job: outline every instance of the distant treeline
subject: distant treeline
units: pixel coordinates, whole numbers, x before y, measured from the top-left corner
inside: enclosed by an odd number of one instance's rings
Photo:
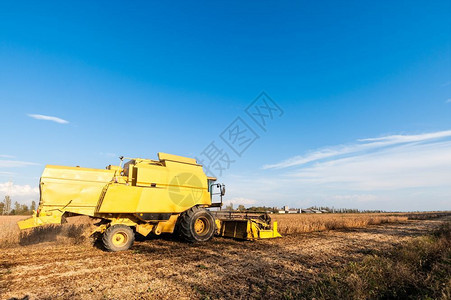
[[[5,202],[0,202],[0,214],[7,215],[31,215],[33,212],[33,210],[36,210],[36,202],[32,201],[31,205],[29,206],[25,204],[21,204],[16,201],[9,210],[10,211],[5,210]]]
[[[338,208],[320,207],[313,206],[307,209],[327,211],[331,213],[383,213],[387,211],[379,210],[363,210],[348,208]]]
[[[306,208],[301,208],[304,210],[313,210],[331,213],[383,213],[386,211],[380,210],[364,210],[345,208],[334,208],[319,206],[313,206]],[[235,210],[232,204],[225,206],[225,210],[229,211],[246,212],[268,212],[277,213],[283,209],[275,207],[258,206],[254,206],[247,208],[243,205],[238,205]]]

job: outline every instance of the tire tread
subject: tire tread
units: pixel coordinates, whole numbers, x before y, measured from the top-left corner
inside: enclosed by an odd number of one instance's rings
[[[215,230],[215,224],[213,215],[205,209],[197,206],[194,206],[182,213],[179,217],[177,221],[177,226],[176,224],[177,231],[180,237],[187,242],[192,243],[202,241],[207,241],[211,239],[214,234]],[[192,228],[191,228],[194,216],[199,212],[203,212],[207,214],[211,217],[212,223],[211,225],[213,229],[211,234],[204,238],[200,240],[196,238],[193,234]]]
[[[128,226],[120,224],[117,224],[112,226],[108,227],[102,235],[102,243],[104,247],[107,251],[113,252],[126,250],[130,248],[133,244],[135,239],[135,235],[132,229]],[[130,239],[128,243],[128,247],[123,249],[117,248],[112,242],[112,236],[118,228],[122,228],[124,230],[130,232],[129,237]]]

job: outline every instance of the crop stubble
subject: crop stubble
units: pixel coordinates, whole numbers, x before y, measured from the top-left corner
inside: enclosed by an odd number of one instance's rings
[[[0,231],[9,243],[1,241],[0,254],[0,294],[2,299],[29,295],[31,299],[65,299],[74,298],[93,299],[106,298],[110,299],[197,298],[232,298],[265,297],[282,298],[290,291],[302,289],[304,283],[313,280],[316,274],[351,261],[358,261],[370,251],[388,249],[412,238],[426,233],[440,224],[440,220],[407,221],[405,216],[367,215],[372,221],[357,222],[359,215],[336,215],[337,220],[333,221],[334,215],[279,215],[274,218],[279,222],[280,231],[286,235],[280,239],[250,242],[219,238],[203,244],[186,244],[168,236],[137,242],[131,250],[125,252],[109,253],[91,246],[75,235],[88,227],[83,219],[63,225],[59,231],[53,227],[34,236],[32,230],[22,236],[4,235],[4,228],[16,229],[10,224],[17,221],[17,217],[0,218]],[[28,233],[34,242],[26,243]],[[365,223],[378,225],[365,227]],[[377,219],[385,216],[392,219]]]

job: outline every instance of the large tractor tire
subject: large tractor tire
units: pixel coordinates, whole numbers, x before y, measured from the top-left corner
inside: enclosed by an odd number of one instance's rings
[[[188,242],[202,242],[210,240],[213,236],[215,231],[215,220],[212,214],[205,209],[196,206],[191,208],[184,212],[179,216],[176,228],[177,232],[182,239]]]
[[[130,227],[125,225],[118,224],[108,227],[102,235],[102,241],[104,246],[106,250],[113,252],[119,251],[123,251],[129,249],[132,245],[134,241],[135,237],[134,231]]]

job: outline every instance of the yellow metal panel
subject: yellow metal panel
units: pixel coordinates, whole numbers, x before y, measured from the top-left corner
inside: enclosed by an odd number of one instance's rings
[[[136,231],[141,234],[141,235],[146,236],[151,232],[155,225],[156,224],[143,223],[145,224],[138,224],[136,227]]]
[[[55,212],[48,213],[48,215],[43,215],[38,217],[37,218],[36,213],[30,218],[18,222],[18,225],[21,230],[40,226],[48,224],[61,224],[61,221],[62,213],[58,211],[53,211]]]
[[[67,211],[82,214],[93,215],[99,198],[106,183],[104,182],[91,182],[85,181],[81,183],[78,181],[51,179],[43,179],[41,183],[41,195],[40,210],[61,209],[63,208]]]
[[[41,192],[43,196],[40,203],[44,204],[62,206],[66,205],[71,200],[70,206],[93,206],[95,207],[104,187],[105,187],[108,182],[91,182],[87,181],[83,182],[53,179],[46,179],[41,182]]]
[[[201,188],[207,188],[207,178],[201,166],[197,165],[182,163],[171,161],[166,161],[165,166],[144,161],[137,163],[134,167],[135,171],[133,173],[136,177],[136,185],[147,186],[151,186],[151,184],[156,184],[157,188],[158,186],[177,185]]]
[[[31,228],[38,226],[40,226],[40,224],[37,225],[36,218],[37,217],[32,217],[18,222],[18,225],[21,230]]]
[[[98,212],[101,213],[179,213],[184,211],[195,205],[201,204],[206,205],[210,204],[211,202],[208,192],[201,190],[195,190],[188,188],[179,188],[175,191],[165,188],[136,187],[119,184],[113,184],[109,186]]]
[[[242,239],[247,239],[249,235],[248,236],[249,225],[247,220],[222,220],[221,225],[222,226],[221,230],[221,234],[222,236],[235,238]]]
[[[136,185],[149,186],[152,184],[156,184],[158,186],[167,185],[168,181],[168,173],[169,173],[167,168],[163,166],[146,164],[141,164],[136,167]]]
[[[99,199],[105,186],[112,180],[115,172],[111,170],[93,169],[85,168],[56,166],[48,165],[44,170],[40,183],[41,191],[41,196],[39,208],[42,213],[51,210],[62,210],[75,213],[93,216]]]
[[[202,167],[199,165],[193,165],[183,164],[171,162],[167,162],[166,165],[169,171],[167,177],[168,175],[168,180],[166,184],[173,187],[186,187],[192,188],[203,189],[208,193],[208,182],[207,177],[203,171]]]
[[[273,222],[273,226],[272,230],[259,230],[259,238],[262,239],[268,238],[272,238],[283,237],[278,233],[277,228],[277,221]]]
[[[159,152],[158,155],[160,161],[168,160],[173,161],[186,163],[191,164],[196,164],[196,160],[192,158],[189,158],[175,155]]]
[[[179,215],[172,215],[168,221],[160,222],[159,222],[155,231],[156,234],[167,233],[171,233],[173,232]]]
[[[83,168],[77,167],[57,166],[53,165],[47,165],[43,172],[41,178],[53,178],[71,180],[87,181],[102,182],[106,182],[110,181],[113,177],[115,172],[114,170]]]
[[[222,229],[221,220],[216,218],[215,217],[216,233],[216,234],[220,235],[221,233],[221,227]]]
[[[277,232],[277,222],[273,222],[273,229],[269,230],[264,230],[259,228],[258,224],[252,219],[245,220],[230,219],[232,220],[224,219],[220,222],[221,229],[219,231],[219,235],[226,237],[230,237],[240,239],[254,240],[259,239],[280,237],[282,236]]]
[[[135,213],[139,200],[140,202],[141,194],[143,189],[138,187],[129,186],[121,184],[111,184],[108,188],[100,206],[98,213]]]

